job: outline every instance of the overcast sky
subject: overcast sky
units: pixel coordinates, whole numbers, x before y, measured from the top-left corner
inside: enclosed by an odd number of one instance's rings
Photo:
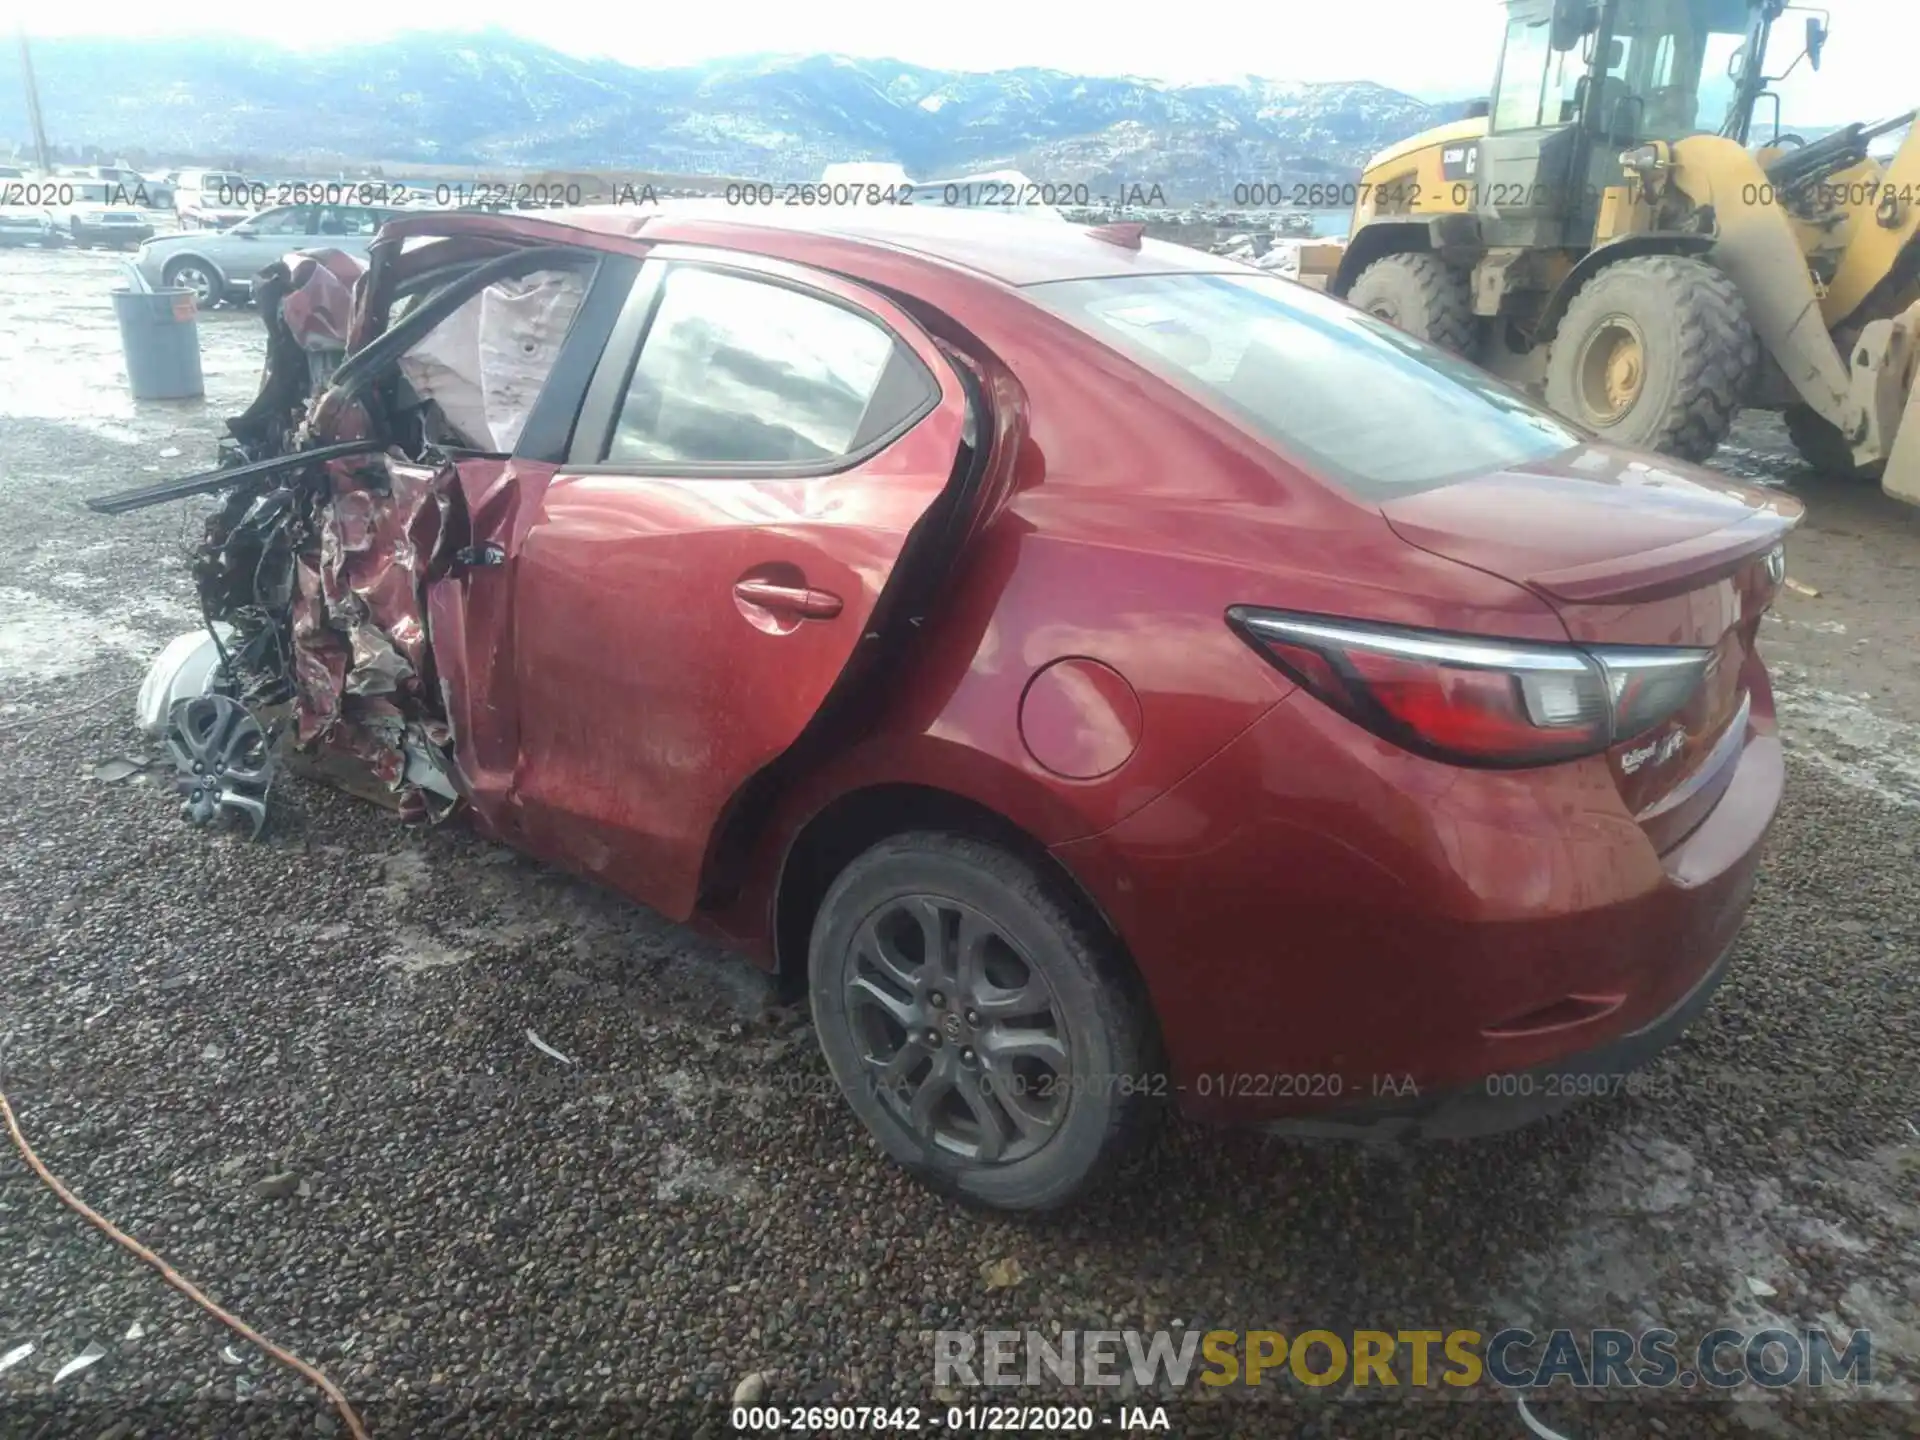
[[[623,4],[616,0],[332,0],[324,7],[291,7],[252,0],[197,0],[185,5],[154,4],[151,0],[88,0],[68,6],[15,2],[26,11],[31,34],[161,34],[193,29],[307,47],[392,34],[397,30],[498,26],[576,54],[602,54],[640,66],[677,65],[745,51],[807,53],[825,50],[976,71],[1032,64],[1092,74],[1136,74],[1180,82],[1252,74],[1299,81],[1369,79],[1425,97],[1483,94],[1490,84],[1501,25],[1501,6],[1488,0],[1261,0],[1254,3],[1145,9],[1072,0],[973,0],[958,9],[892,0],[732,0],[723,4]],[[1835,37],[1817,77],[1803,67],[1785,88],[1788,113],[1805,124],[1878,117],[1920,104],[1920,0],[1830,0]],[[1804,20],[1791,11],[1776,29],[1775,68],[1797,54]],[[1150,12],[1151,24],[1125,18]]]

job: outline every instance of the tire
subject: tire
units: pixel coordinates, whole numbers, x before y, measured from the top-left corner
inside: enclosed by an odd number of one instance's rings
[[[163,284],[169,287],[185,288],[194,291],[197,308],[203,311],[213,309],[220,301],[224,287],[219,272],[212,264],[197,256],[188,255],[167,262],[162,273]]]
[[[1803,404],[1796,404],[1784,410],[1782,418],[1790,440],[1803,460],[1819,475],[1853,479],[1876,480],[1884,469],[1884,463],[1868,466],[1858,464],[1842,432],[1812,408]]]
[[[815,1027],[830,1070],[852,1109],[891,1157],[929,1186],[975,1204],[1007,1211],[1038,1211],[1064,1206],[1104,1178],[1145,1136],[1165,1081],[1147,1076],[1152,1030],[1131,972],[1033,867],[998,846],[955,835],[919,832],[884,840],[855,859],[835,880],[818,911],[810,942],[810,998]]]
[[[1355,280],[1346,297],[1349,303],[1383,319],[1415,337],[1464,356],[1474,342],[1475,323],[1467,274],[1427,252],[1409,252],[1387,256],[1368,265]]]
[[[1721,270],[1701,260],[1671,254],[1628,258],[1606,266],[1581,287],[1562,318],[1548,355],[1546,397],[1552,408],[1597,432],[1605,440],[1698,461],[1711,457],[1730,430],[1758,362],[1759,348],[1737,286]]]

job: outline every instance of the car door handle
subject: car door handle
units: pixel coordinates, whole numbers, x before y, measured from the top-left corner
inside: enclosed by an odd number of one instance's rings
[[[840,615],[844,603],[838,595],[810,587],[785,585],[763,580],[740,580],[734,586],[734,595],[743,602],[770,610],[783,611],[814,619],[830,619]]]

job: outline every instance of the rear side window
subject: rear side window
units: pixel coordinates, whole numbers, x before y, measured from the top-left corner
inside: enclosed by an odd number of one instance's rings
[[[822,296],[722,271],[676,264],[664,276],[661,295],[622,400],[606,456],[607,462],[655,466],[822,465],[870,450],[923,415],[938,393],[915,356],[871,318]]]
[[[1269,438],[1279,451],[1364,498],[1379,499],[1554,455],[1580,443],[1579,433],[1476,368],[1379,320],[1293,282],[1259,275],[1180,274],[1057,282],[1029,287],[1027,293],[1082,328],[1185,385],[1213,407]]]

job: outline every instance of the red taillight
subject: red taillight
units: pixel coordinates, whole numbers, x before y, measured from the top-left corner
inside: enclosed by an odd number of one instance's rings
[[[1698,685],[1710,652],[1694,650],[1617,650],[1476,639],[1236,607],[1228,612],[1229,622],[1258,649],[1312,693],[1353,720],[1405,747],[1458,763],[1498,766],[1537,765],[1597,752],[1652,727],[1678,710]]]
[[[1355,650],[1348,659],[1374,699],[1393,717],[1436,749],[1488,758],[1515,757],[1550,751],[1568,753],[1604,746],[1606,732],[1599,716],[1581,723],[1549,727],[1536,725],[1525,712],[1514,675],[1496,670],[1465,669]]]

